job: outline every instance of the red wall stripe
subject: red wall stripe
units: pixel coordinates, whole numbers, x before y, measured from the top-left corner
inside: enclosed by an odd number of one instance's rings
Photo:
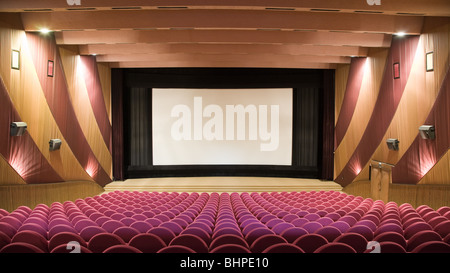
[[[411,37],[394,37],[392,43],[384,72],[379,94],[370,119],[362,137],[350,159],[335,181],[343,186],[350,184],[365,166],[382,140],[386,132],[398,106],[408,79],[419,41],[419,36]],[[393,63],[400,63],[400,79],[394,79],[393,74]]]
[[[111,154],[112,147],[111,146],[111,141],[112,129],[109,120],[108,114],[105,103],[97,66],[96,59],[94,56],[80,56],[81,62],[83,66],[83,75],[87,89],[90,101],[93,111],[95,117],[99,128],[106,144]]]
[[[66,141],[77,159],[83,167],[99,185],[103,186],[112,181],[109,176],[102,167],[96,158],[86,139],[76,116],[69,94],[67,85],[58,51],[53,36],[44,36],[33,33],[27,33],[27,40],[36,70],[38,76],[45,96],[50,109],[57,124]],[[48,60],[54,60],[54,77],[47,77],[47,64]]]
[[[439,160],[447,152],[450,147],[450,126],[449,122],[450,118],[450,70],[448,70],[432,109],[424,124],[425,125],[435,125],[436,140],[423,140],[418,133],[414,141],[396,165],[392,172],[392,177],[393,183],[412,184],[417,184],[425,175]]]
[[[337,149],[341,142],[344,137],[350,123],[355,110],[361,87],[363,77],[365,71],[364,67],[366,63],[367,58],[352,58],[345,92],[341,108],[338,119],[336,123],[335,130],[335,143],[334,148]]]
[[[11,100],[8,92],[0,76],[0,99],[1,103],[0,112],[0,135],[0,152],[9,163],[24,180],[26,182],[30,184],[39,183],[50,183],[64,181],[55,171],[41,152],[27,131],[24,135],[11,137],[9,129],[11,122],[17,122],[22,121]]]

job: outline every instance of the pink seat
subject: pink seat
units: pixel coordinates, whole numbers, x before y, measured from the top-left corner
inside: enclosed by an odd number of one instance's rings
[[[450,220],[446,220],[448,221],[444,221],[435,226],[434,231],[435,231],[443,238],[445,238],[449,233],[450,235]]]
[[[175,238],[176,234],[175,236],[174,232],[167,228],[163,227],[154,227],[156,228],[151,228],[151,229],[147,231],[147,233],[154,234],[161,238],[165,243],[167,245],[169,245],[172,239]]]
[[[125,245],[126,243],[117,235],[109,233],[100,233],[95,235],[89,240],[88,245],[88,249],[95,253],[101,253],[108,248],[115,245]]]
[[[205,231],[202,229],[195,227],[189,227],[182,231],[180,234],[192,234],[200,237],[208,246],[211,241],[211,238],[209,234]]]
[[[219,246],[218,246],[211,250],[210,253],[251,253],[249,249],[239,244],[224,244]]]
[[[79,233],[82,238],[87,242],[94,236],[97,234],[106,232],[104,229],[98,226],[90,226],[86,227]]]
[[[112,246],[103,251],[103,253],[141,253],[143,252],[134,247],[127,245],[114,245],[116,246]]]
[[[344,243],[351,246],[358,253],[362,253],[366,250],[368,242],[366,238],[362,235],[357,233],[355,233],[349,232],[351,233],[346,233],[342,234],[333,241],[336,242]]]
[[[67,244],[63,244],[58,246],[57,246],[50,252],[53,253],[75,253],[72,251],[76,251],[72,245]],[[81,254],[82,253],[94,253],[86,247],[81,245],[80,246],[79,250]]]
[[[0,251],[0,253],[46,253],[43,251],[39,248],[28,243],[18,242],[14,243],[11,243],[3,247]]]
[[[282,237],[286,239],[288,243],[292,243],[298,238],[303,235],[308,234],[308,230],[307,232],[305,229],[298,227],[292,227],[285,229],[281,234]]]
[[[232,234],[226,234],[219,236],[212,241],[209,247],[209,250],[211,250],[221,245],[228,244],[236,244],[241,245],[246,248],[249,249],[249,247],[247,243],[243,237],[241,236],[236,235]]]
[[[305,253],[301,248],[293,244],[287,243],[277,243],[279,244],[272,245],[265,249],[262,253]]]
[[[429,230],[430,230],[431,232],[432,228],[428,223],[422,222],[418,222],[411,225],[407,228],[404,231],[404,235],[405,239],[409,239],[415,234],[420,231]]]
[[[307,234],[300,237],[296,240],[292,243],[296,245],[300,248],[306,253],[312,253],[319,247],[328,243],[327,239],[321,235],[312,233],[313,234]]]
[[[203,241],[203,239],[198,236],[191,234],[181,234],[183,235],[179,235],[172,240],[169,245],[180,245],[188,247],[193,250],[197,253],[208,253],[208,248],[207,244]]]
[[[274,245],[280,243],[287,243],[287,242],[282,236],[273,234],[266,234],[256,239],[252,244],[249,250],[253,253],[261,253],[267,248],[272,245]]]
[[[16,233],[11,240],[11,243],[15,243],[19,242],[23,243],[27,243],[37,247],[44,252],[49,252],[48,247],[48,241],[40,234],[34,231],[28,230],[24,230]]]
[[[406,240],[402,235],[397,232],[393,231],[386,231],[376,236],[373,240],[379,242],[394,242],[400,245],[405,249],[406,249],[407,244]]]
[[[331,242],[333,241],[342,234],[340,230],[338,228],[331,226],[325,226],[315,231],[314,233],[324,236],[329,242]]]
[[[185,246],[177,245],[171,245],[173,246],[168,246],[161,249],[156,253],[195,253],[195,251]]]
[[[338,242],[332,242],[321,246],[314,251],[314,253],[356,253],[356,251],[350,246],[344,243]]]
[[[140,233],[137,229],[131,227],[123,226],[124,227],[120,227],[114,230],[113,234],[115,234],[122,238],[127,244],[131,239],[132,238]]]
[[[70,232],[62,232],[55,235],[50,239],[48,243],[48,247],[50,252],[57,247],[61,245],[66,244],[72,241],[76,241],[77,242],[82,246],[87,247],[87,243],[85,241],[80,235]]]
[[[424,230],[416,233],[410,238],[407,241],[407,247],[406,249],[409,253],[422,243],[434,241],[442,241],[442,240],[441,236],[437,233],[433,231],[429,230]]]
[[[252,244],[257,238],[266,234],[274,234],[274,232],[267,228],[264,228],[260,227],[262,228],[257,228],[250,231],[245,237],[245,239],[250,246],[252,245]]]
[[[444,242],[434,241],[430,241],[432,242],[426,242],[421,244],[415,248],[410,252],[415,253],[450,253],[450,245]]]
[[[144,253],[155,253],[161,249],[167,246],[166,244],[161,238],[154,234],[146,233],[142,233],[144,234],[139,234],[135,236],[129,241],[128,245],[129,245],[138,249]]]

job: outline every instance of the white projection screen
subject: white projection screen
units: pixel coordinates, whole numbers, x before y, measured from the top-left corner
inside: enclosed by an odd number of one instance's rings
[[[161,89],[153,88],[152,93],[152,129],[153,165],[279,165],[290,166],[292,162],[292,140],[293,92],[292,88],[233,89]]]

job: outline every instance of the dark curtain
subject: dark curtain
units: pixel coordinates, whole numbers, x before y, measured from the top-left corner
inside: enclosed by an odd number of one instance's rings
[[[130,112],[129,129],[128,133],[130,134],[128,138],[130,142],[129,166],[145,166],[152,165],[152,147],[151,114],[151,89],[143,88],[131,88],[129,93],[130,99]]]

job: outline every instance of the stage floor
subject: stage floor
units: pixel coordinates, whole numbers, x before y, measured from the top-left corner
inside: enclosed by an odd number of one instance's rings
[[[170,177],[168,178],[155,178],[133,179],[122,181],[117,181],[110,183],[104,187],[105,193],[118,190],[121,191],[178,192],[226,192],[230,193],[235,192],[276,192],[309,191],[318,191],[323,190],[328,191],[332,190],[337,191],[342,191],[342,187],[338,184],[332,181],[324,181],[316,179],[283,178],[261,177]]]

